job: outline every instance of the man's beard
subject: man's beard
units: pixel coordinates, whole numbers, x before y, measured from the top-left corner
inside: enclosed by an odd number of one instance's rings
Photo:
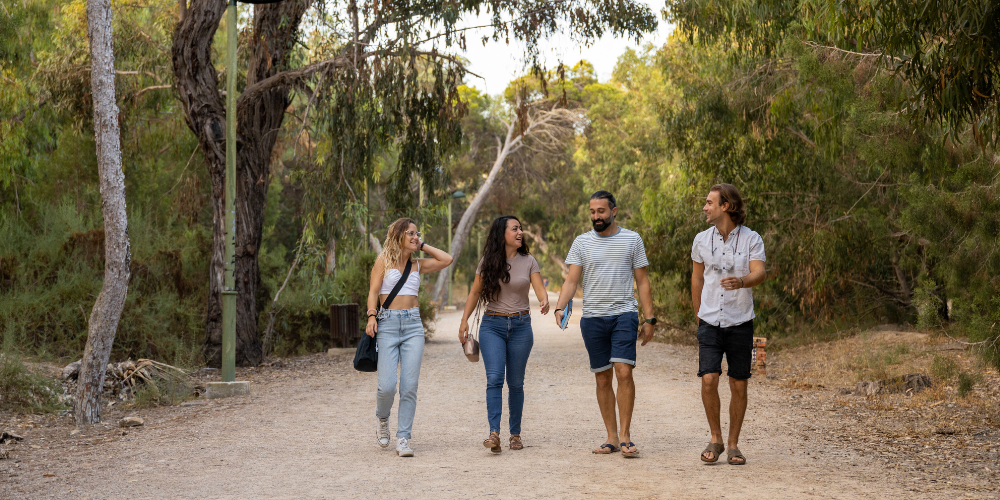
[[[613,216],[606,219],[592,219],[592,224],[595,231],[599,233],[605,231],[613,222]]]

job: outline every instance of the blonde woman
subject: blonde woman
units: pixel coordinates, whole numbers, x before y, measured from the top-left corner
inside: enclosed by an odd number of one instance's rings
[[[420,281],[419,274],[439,271],[450,265],[453,259],[448,253],[424,243],[413,219],[401,217],[389,226],[383,250],[373,266],[367,303],[367,318],[366,334],[375,338],[378,351],[378,377],[376,409],[377,425],[377,442],[383,448],[388,447],[390,440],[388,420],[395,397],[397,381],[397,365],[399,368],[399,402],[396,453],[402,457],[413,457],[413,451],[409,445],[415,409],[419,375],[425,339],[419,311],[418,294]],[[412,263],[410,273],[394,300],[382,311],[378,311],[378,304],[383,303],[401,278],[408,262]],[[422,250],[432,258],[417,259],[415,254]]]

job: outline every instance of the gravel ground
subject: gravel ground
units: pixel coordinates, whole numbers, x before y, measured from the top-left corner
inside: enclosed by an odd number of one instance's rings
[[[10,458],[0,461],[0,498],[456,498],[485,497],[578,498],[590,495],[641,498],[988,498],[997,495],[986,486],[917,483],[913,475],[887,465],[886,459],[845,439],[845,423],[831,403],[812,403],[812,397],[763,380],[751,380],[750,403],[741,446],[749,465],[704,464],[697,458],[710,437],[701,404],[694,347],[654,343],[639,348],[633,438],[642,452],[639,459],[627,460],[618,455],[600,456],[589,453],[605,439],[578,324],[560,332],[550,316],[533,315],[535,346],[528,365],[523,431],[526,449],[493,455],[480,444],[488,432],[485,407],[485,376],[482,364],[465,361],[456,339],[459,313],[443,314],[425,351],[413,437],[414,458],[398,458],[392,449],[379,449],[374,440],[375,374],[354,372],[349,355],[317,355],[283,361],[271,366],[239,371],[239,379],[252,381],[253,396],[193,403],[186,406],[105,412],[108,423],[129,415],[144,417],[146,425],[125,431],[107,424],[76,431],[68,418],[9,418],[3,424],[26,438],[10,449]],[[395,408],[390,427],[395,432]],[[729,390],[723,389],[724,409]]]

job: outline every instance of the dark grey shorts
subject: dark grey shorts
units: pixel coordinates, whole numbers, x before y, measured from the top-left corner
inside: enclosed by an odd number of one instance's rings
[[[724,354],[728,364],[728,376],[734,379],[743,380],[751,378],[751,367],[754,331],[753,320],[726,328],[722,328],[705,322],[699,319],[697,334],[699,346],[699,366],[698,377],[708,373],[722,373],[721,364]]]

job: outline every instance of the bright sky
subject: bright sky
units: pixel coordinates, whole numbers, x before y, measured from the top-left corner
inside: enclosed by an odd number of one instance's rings
[[[568,36],[556,35],[540,44],[544,65],[548,68],[553,68],[561,61],[568,66],[572,66],[582,59],[587,59],[594,67],[601,82],[609,79],[619,56],[629,47],[637,49],[648,42],[658,46],[664,44],[673,27],[664,22],[660,13],[664,5],[663,0],[639,0],[650,6],[659,20],[657,31],[649,34],[637,43],[633,40],[615,38],[611,35],[606,35],[588,47],[578,45],[570,40]],[[469,69],[484,78],[466,75],[467,84],[494,95],[502,92],[511,80],[524,74],[523,46],[512,42],[509,46],[502,42],[488,41],[484,48],[481,38],[492,34],[492,29],[486,28],[466,32],[468,50],[463,54],[471,63]],[[478,26],[490,23],[490,17],[484,12],[478,18],[470,16],[461,22],[459,27]]]

